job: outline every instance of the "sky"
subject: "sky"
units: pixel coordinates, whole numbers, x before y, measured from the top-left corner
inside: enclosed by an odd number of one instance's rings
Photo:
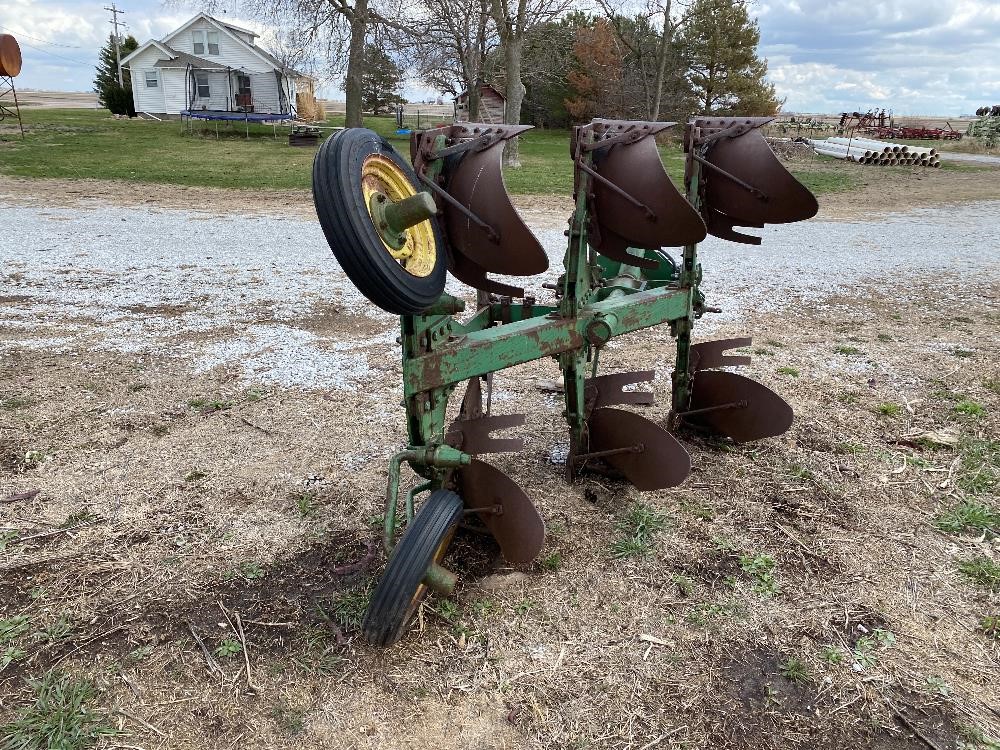
[[[834,113],[884,107],[900,115],[951,116],[972,113],[980,106],[1000,104],[1000,0],[937,0],[923,4],[907,0],[756,0],[752,6],[761,30],[760,54],[769,60],[769,79],[774,83],[787,112]],[[0,32],[13,33],[21,45],[24,66],[16,82],[19,89],[85,91],[91,89],[97,55],[110,30],[110,13],[102,8],[111,3],[80,0],[0,0]],[[152,0],[117,0],[131,33],[142,43],[166,34],[195,14],[195,7]],[[434,94],[416,81],[408,81],[404,93],[411,100],[424,99]],[[246,17],[218,14],[230,22],[262,32],[267,30]],[[341,96],[336,84],[328,84],[323,94],[335,99]]]

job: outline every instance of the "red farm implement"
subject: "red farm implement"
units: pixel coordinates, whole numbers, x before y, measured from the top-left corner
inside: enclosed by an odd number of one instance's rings
[[[858,112],[842,113],[838,128],[844,135],[862,135],[881,140],[892,139],[923,140],[961,140],[962,134],[946,122],[947,128],[934,128],[905,126],[896,123],[891,113],[883,110],[870,110],[863,114]]]

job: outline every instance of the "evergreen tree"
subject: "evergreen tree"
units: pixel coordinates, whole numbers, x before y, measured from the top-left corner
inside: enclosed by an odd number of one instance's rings
[[[364,54],[364,65],[361,76],[361,92],[363,109],[377,116],[394,105],[406,101],[398,94],[402,81],[402,71],[383,49],[372,43],[366,43]]]
[[[122,87],[118,85],[117,63],[113,35],[109,35],[107,43],[100,52],[97,74],[94,80],[94,90],[99,94],[99,101],[101,105],[116,114],[133,114],[130,71],[127,67],[122,70]],[[120,41],[120,56],[123,58],[138,48],[138,41],[130,35]]]
[[[756,55],[760,34],[756,21],[750,19],[746,0],[695,0],[690,8],[688,21],[682,33],[681,44],[690,62],[689,79],[695,93],[699,114],[774,115],[782,103],[777,98],[774,86],[766,81],[767,62]]]

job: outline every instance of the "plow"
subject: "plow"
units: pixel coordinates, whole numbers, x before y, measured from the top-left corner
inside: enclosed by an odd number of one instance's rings
[[[426,593],[452,594],[458,577],[444,562],[450,544],[460,525],[491,535],[508,563],[525,565],[539,556],[545,541],[545,521],[523,487],[486,459],[490,454],[522,452],[525,415],[498,413],[493,404],[494,381],[508,368],[551,358],[561,373],[564,417],[569,435],[564,478],[570,483],[586,472],[600,472],[648,492],[681,485],[691,470],[691,458],[678,436],[691,431],[741,443],[778,436],[792,425],[792,408],[768,387],[731,370],[749,363],[749,356],[732,352],[750,346],[750,337],[695,342],[695,321],[715,309],[706,305],[698,246],[708,235],[754,246],[762,240],[742,229],[807,220],[817,212],[817,199],[780,164],[760,131],[772,118],[708,118],[691,120],[683,129],[686,164],[682,193],[661,166],[656,139],[676,123],[598,120],[575,128],[571,140],[575,202],[558,282],[544,285],[551,298],[541,302],[514,282],[547,272],[550,256],[514,208],[504,186],[500,160],[506,143],[529,128],[522,126],[463,123],[412,133],[408,162],[383,137],[363,128],[342,130],[323,143],[314,163],[313,184],[316,210],[328,242],[345,273],[371,303],[399,317],[407,445],[389,460],[383,536],[388,562],[373,591],[362,628],[366,640],[383,647],[400,640]],[[601,351],[613,338],[666,324],[677,349],[670,385],[670,411],[665,421],[653,421],[634,408],[653,404],[654,371],[601,372]],[[474,306],[444,290],[448,274],[476,290]],[[404,480],[403,466],[411,468],[415,478]]]

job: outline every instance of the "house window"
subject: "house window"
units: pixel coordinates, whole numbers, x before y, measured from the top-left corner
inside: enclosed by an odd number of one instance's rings
[[[210,98],[211,94],[209,82],[209,77],[207,73],[195,73],[195,77],[197,90],[197,96],[200,98],[206,99]]]
[[[213,31],[197,30],[193,32],[193,53],[197,55],[219,55],[219,33]]]
[[[158,75],[156,71],[145,71],[145,83],[146,87],[151,88],[158,88]]]

